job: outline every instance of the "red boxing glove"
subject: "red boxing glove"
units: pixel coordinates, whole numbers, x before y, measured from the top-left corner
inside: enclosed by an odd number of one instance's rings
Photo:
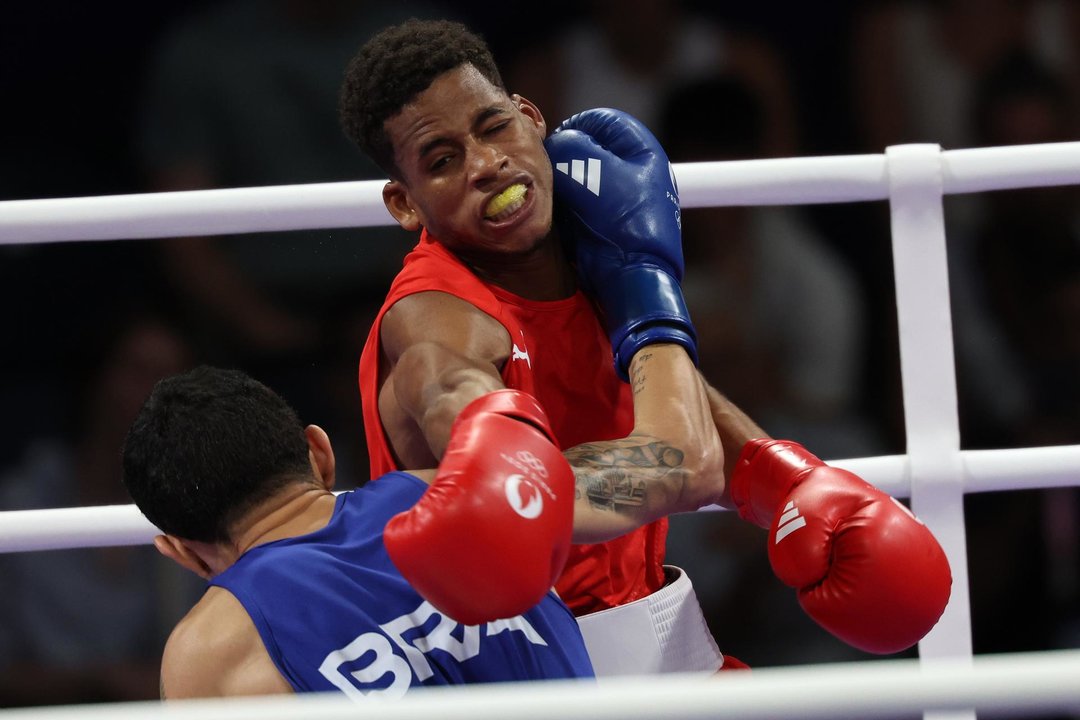
[[[439,611],[464,624],[471,625],[517,616],[535,606],[551,588],[565,565],[573,528],[574,474],[557,446],[545,412],[533,397],[515,390],[498,390],[475,399],[459,415],[452,426],[450,439],[434,481],[414,507],[390,519],[384,531],[384,542],[392,561],[414,588]]]
[[[731,496],[741,517],[769,530],[768,550],[771,566],[781,582],[798,589],[799,604],[822,627],[856,648],[873,653],[895,653],[913,646],[936,624],[949,600],[952,579],[947,557],[929,529],[896,500],[848,471],[828,466],[796,442],[762,439],[748,442],[742,450],[731,480]]]

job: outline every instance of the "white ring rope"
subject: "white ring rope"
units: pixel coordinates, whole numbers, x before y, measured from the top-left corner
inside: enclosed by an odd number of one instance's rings
[[[145,519],[133,504],[68,508],[8,511],[0,512],[0,553],[11,552],[149,544],[160,531]],[[960,453],[964,467],[964,492],[975,492],[1076,486],[1080,476],[1080,445],[1023,449],[964,451]],[[891,455],[865,458],[830,460],[830,464],[847,469],[895,497],[909,497],[910,477],[907,455]],[[706,510],[719,510],[714,505]]]
[[[656,718],[770,720],[793,718],[804,720],[860,719],[906,717],[923,710],[952,711],[976,708],[983,717],[1033,717],[1033,713],[1080,712],[1080,651],[1052,651],[1040,653],[977,656],[973,661],[939,661],[928,667],[912,660],[886,660],[723,673],[708,678],[673,675],[608,679],[597,684],[559,681],[423,688],[391,703],[358,704],[336,693],[208,700],[149,702],[1,711],[2,720],[296,720],[355,720],[358,716],[375,720],[503,720],[510,714],[517,720],[652,720]]]
[[[965,492],[1080,486],[1080,445],[1006,450],[960,451],[942,204],[943,195],[1080,183],[1080,142],[943,151],[935,145],[893,146],[885,154],[676,164],[682,206],[783,205],[890,200],[907,444],[907,454],[834,461],[896,497],[911,497],[912,507],[940,539],[953,567],[954,594],[939,624],[919,645],[920,661],[906,665],[885,661],[842,667],[767,669],[702,682],[670,677],[603,682],[601,688],[555,683],[426,691],[363,714],[384,717],[503,718],[510,706],[521,720],[536,717],[629,719],[654,716],[769,718],[887,717],[924,710],[927,720],[973,720],[976,708],[1004,718],[1037,711],[1080,710],[1080,651],[972,657],[963,510]],[[0,202],[0,244],[173,237],[322,228],[365,227],[393,224],[381,200],[382,181],[355,182],[132,195]],[[157,532],[132,505],[0,512],[0,552],[147,543]],[[255,719],[355,717],[356,706],[338,697],[274,698],[258,700],[104,706],[34,711],[0,711],[3,718],[44,720],[139,717]]]
[[[0,201],[0,245],[68,241],[174,237],[319,228],[366,227],[394,224],[380,197],[384,180],[90,197]],[[879,154],[675,164],[682,207],[803,204],[882,200],[890,197],[886,155]],[[1080,142],[942,151],[945,194],[1080,183]]]

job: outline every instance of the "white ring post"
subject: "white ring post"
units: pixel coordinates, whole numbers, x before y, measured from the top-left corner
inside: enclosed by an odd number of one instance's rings
[[[949,558],[953,579],[951,600],[937,626],[919,643],[920,659],[928,666],[937,661],[973,658],[963,509],[964,471],[961,459],[943,205],[943,175],[941,147],[929,143],[887,147],[893,254],[906,437],[910,471],[912,509],[935,534]],[[927,712],[923,717],[936,720],[974,718],[974,710],[946,712]]]

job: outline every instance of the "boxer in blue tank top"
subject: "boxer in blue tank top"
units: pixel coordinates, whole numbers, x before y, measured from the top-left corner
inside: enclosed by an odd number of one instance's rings
[[[334,495],[334,459],[328,437],[318,426],[303,427],[292,409],[270,389],[239,371],[203,367],[159,382],[129,431],[123,453],[123,480],[139,509],[166,534],[154,539],[161,552],[209,581],[207,592],[171,633],[162,658],[161,696],[173,698],[339,690],[356,700],[372,694],[398,698],[412,686],[594,677],[576,619],[550,588],[566,554],[573,520],[573,475],[566,460],[539,427],[546,427],[546,416],[527,395],[495,395],[493,412],[480,406],[475,423],[498,421],[512,425],[496,442],[479,427],[464,422],[458,432],[466,443],[439,470],[391,473],[352,491]],[[407,581],[389,553],[392,521],[416,512],[431,482],[443,493],[460,480],[482,514],[446,526],[447,533],[430,537],[428,552],[450,590],[442,595],[419,572],[417,582],[433,589],[430,603]],[[483,561],[501,549],[475,546],[476,564],[492,569],[468,579],[455,571],[446,553],[458,536],[470,542],[481,519],[497,521],[500,512],[508,513],[532,533],[510,527],[499,544],[527,549],[534,544],[545,561],[528,568],[541,592],[508,613],[473,598],[477,586],[487,583],[496,602],[512,569]],[[529,482],[501,457],[525,448],[535,460],[547,451],[548,482],[560,492],[515,508],[508,489],[521,493]],[[554,535],[545,535],[538,520],[555,514]],[[499,414],[509,407],[528,423]],[[460,596],[454,616],[445,610]],[[478,457],[494,465],[473,467]],[[458,622],[478,615],[484,621]]]

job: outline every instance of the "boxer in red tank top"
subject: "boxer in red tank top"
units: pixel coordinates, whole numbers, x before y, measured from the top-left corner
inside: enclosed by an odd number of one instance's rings
[[[704,474],[705,492],[655,492],[648,483],[631,482],[625,470],[652,472],[654,479],[686,477],[650,437],[634,435],[613,459],[593,454],[593,442],[623,437],[635,427],[631,388],[616,375],[611,345],[592,302],[580,291],[576,272],[553,225],[553,167],[543,145],[548,128],[538,108],[526,99],[506,91],[485,43],[456,23],[409,22],[386,30],[362,48],[347,69],[340,108],[346,133],[388,173],[383,202],[402,228],[422,233],[381,308],[362,355],[359,378],[373,478],[390,469],[431,467],[442,458],[456,416],[477,397],[508,387],[531,393],[544,407],[561,448],[607,469],[600,482],[578,481],[573,546],[556,589],[572,611],[590,625],[582,628],[597,673],[714,671],[724,664],[684,573],[663,566],[668,515],[716,502],[724,481],[720,472]],[[641,654],[617,640],[644,632],[650,652]],[[673,425],[701,422],[681,406],[669,408]],[[641,660],[628,669],[620,659],[632,656]]]
[[[523,96],[507,93],[486,43],[458,23],[411,21],[384,30],[364,46],[346,70],[340,114],[347,134],[388,173],[383,202],[401,228],[423,233],[380,312],[361,359],[360,386],[374,473],[436,466],[446,449],[455,417],[475,399],[509,386],[531,394],[544,406],[565,455],[593,452],[588,442],[619,437],[630,431],[630,394],[615,375],[610,337],[617,337],[619,373],[642,344],[682,345],[683,361],[696,356],[696,340],[681,298],[682,257],[673,169],[652,134],[631,117],[609,109],[588,110],[567,120],[551,138],[540,110]],[[951,582],[947,560],[930,532],[893,499],[848,472],[829,467],[796,443],[772,439],[712,388],[703,388],[723,449],[724,473],[711,466],[697,486],[682,469],[691,456],[651,441],[660,429],[632,435],[616,454],[587,456],[607,470],[597,482],[577,480],[573,540],[590,544],[573,555],[556,587],[577,615],[594,665],[602,654],[611,672],[714,671],[724,665],[684,574],[663,569],[665,515],[722,502],[776,536],[769,541],[770,561],[781,579],[799,590],[804,609],[839,638],[873,652],[894,652],[911,646],[931,628],[946,606]],[[566,229],[577,243],[577,261],[613,325],[605,331],[578,285],[578,274],[553,226],[556,162],[561,197],[578,219]],[[696,428],[709,421],[687,416],[691,406],[665,404],[665,424],[687,423]],[[622,472],[632,466],[670,483],[631,482]],[[805,521],[776,534],[789,509]],[[650,655],[657,663],[627,668],[624,661]],[[611,246],[646,259],[640,262],[607,253]],[[848,560],[830,549],[843,541],[852,545]],[[859,508],[871,506],[877,515],[860,522]],[[515,458],[523,473],[536,458]],[[658,372],[649,383],[669,380]],[[629,638],[646,624],[649,632]]]
[[[626,436],[633,426],[633,407],[629,386],[617,377],[612,366],[610,344],[589,299],[579,291],[562,300],[533,301],[482,281],[425,230],[417,247],[406,257],[404,267],[394,281],[369,335],[360,363],[359,380],[372,478],[400,468],[378,409],[379,379],[387,375],[380,340],[383,317],[398,301],[413,294],[434,291],[456,296],[498,321],[511,341],[511,356],[502,366],[500,376],[505,386],[534,395],[547,410],[561,448]],[[665,582],[662,568],[667,522],[665,517],[606,543],[573,546],[563,575],[555,588],[571,609],[579,615],[631,602],[655,592]]]
[[[579,291],[577,274],[553,225],[553,168],[543,144],[548,128],[537,106],[506,90],[487,45],[456,22],[407,22],[384,31],[363,46],[346,71],[340,106],[345,133],[389,175],[383,202],[401,227],[422,234],[380,311],[363,352],[359,378],[373,478],[391,468],[423,468],[438,464],[458,413],[479,396],[510,386],[531,393],[543,404],[562,447],[591,453],[590,442],[623,436],[633,424],[630,388],[615,375],[611,346],[591,302]],[[582,632],[598,639],[590,651],[598,674],[626,674],[619,640],[627,623],[649,636],[651,649],[630,672],[712,672],[725,665],[684,574],[664,572],[667,515],[719,501],[712,489],[725,485],[719,473],[708,476],[706,496],[646,493],[644,484],[629,483],[616,465],[633,463],[634,474],[648,468],[660,477],[671,470],[645,437],[626,447],[635,458],[617,460],[601,483],[577,485],[591,523],[581,535],[575,510],[575,542],[556,590],[577,616],[597,621]],[[758,426],[726,407],[712,418],[744,418],[737,443],[759,435]],[[617,660],[607,669],[593,650],[606,647]],[[690,421],[681,406],[674,424]]]

